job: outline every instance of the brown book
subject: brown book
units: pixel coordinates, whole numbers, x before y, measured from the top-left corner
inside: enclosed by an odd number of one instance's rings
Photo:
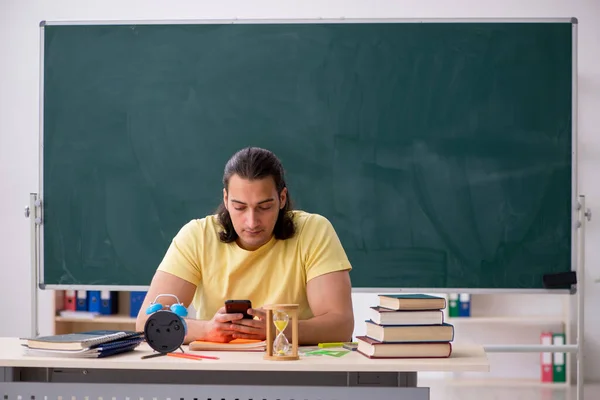
[[[445,342],[452,341],[454,337],[454,329],[453,325],[446,323],[439,325],[378,325],[371,321],[366,321],[366,336],[382,342]]]
[[[394,310],[440,310],[446,308],[446,302],[445,298],[423,294],[379,294],[379,306]]]
[[[424,311],[414,310],[407,311],[393,310],[381,307],[370,307],[369,314],[372,321],[380,325],[438,325],[444,322],[442,310],[428,310]]]
[[[377,359],[380,358],[447,358],[451,356],[452,350],[452,346],[450,342],[439,342],[399,343],[382,343],[365,336],[357,336],[357,352],[369,358]]]

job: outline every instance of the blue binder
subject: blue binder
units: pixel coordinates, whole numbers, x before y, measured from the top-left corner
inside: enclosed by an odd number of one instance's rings
[[[96,312],[100,313],[100,291],[88,291],[87,295],[88,297],[88,311],[92,312]]]
[[[470,317],[471,313],[471,298],[470,294],[466,293],[461,293],[459,297],[459,316],[462,317]]]
[[[133,291],[131,292],[130,293],[130,316],[133,317],[137,317],[138,314],[144,300],[147,292],[145,291]]]
[[[87,291],[83,290],[78,290],[76,294],[76,311],[88,311],[88,302]]]

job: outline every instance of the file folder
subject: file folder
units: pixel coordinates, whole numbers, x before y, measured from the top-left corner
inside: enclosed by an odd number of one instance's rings
[[[100,312],[100,291],[88,291],[87,295],[88,297],[88,311],[101,313]]]
[[[468,317],[472,314],[470,312],[471,306],[471,298],[470,294],[466,293],[461,293],[459,297],[459,316],[462,317]]]
[[[64,304],[65,310],[75,311],[76,309],[76,291],[74,290],[65,290],[64,295]]]
[[[102,290],[100,293],[100,313],[106,315],[116,314],[118,312],[117,303],[117,292],[106,290]]]
[[[453,294],[449,294],[449,305],[448,309],[449,317],[458,317],[459,315],[459,301],[458,294],[454,293]]]
[[[76,311],[88,311],[87,292],[88,291],[83,290],[79,290],[77,291],[76,304]]]
[[[137,317],[138,314],[146,295],[146,291],[134,291],[130,292],[130,316],[133,317]]]
[[[541,378],[541,382],[553,382],[553,354],[550,352],[542,352],[540,356]],[[542,345],[552,345],[553,339],[553,334],[550,332],[542,332],[540,337]]]
[[[553,355],[553,382],[566,382],[566,353],[562,352],[554,352]],[[565,345],[565,333],[553,333],[553,345]]]

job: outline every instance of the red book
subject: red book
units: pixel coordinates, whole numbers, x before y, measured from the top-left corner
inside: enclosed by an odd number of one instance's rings
[[[451,356],[452,350],[451,342],[381,342],[366,336],[357,336],[357,352],[369,358],[447,358]]]
[[[540,362],[541,370],[541,382],[553,382],[553,369],[552,352],[542,352],[540,356],[541,360]],[[553,336],[551,332],[542,332],[540,337],[542,345],[552,345],[552,338]]]

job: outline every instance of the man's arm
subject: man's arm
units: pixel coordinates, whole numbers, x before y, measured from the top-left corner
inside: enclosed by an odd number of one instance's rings
[[[354,327],[354,319],[351,292],[351,283],[349,273],[351,266],[338,237],[331,223],[325,218],[314,213],[299,234],[300,256],[304,264],[307,278],[306,291],[308,301],[313,317],[307,320],[298,320],[299,335],[298,340],[299,344],[313,344],[327,342],[341,342],[351,340]],[[252,309],[248,313],[259,318],[252,320],[241,320],[232,324],[231,329],[235,331],[233,338],[264,339],[265,335],[265,311]],[[292,330],[289,324],[286,330],[286,336]]]
[[[330,342],[343,342],[351,340],[354,327],[354,318],[351,293],[351,283],[348,271],[336,271],[318,276],[310,280],[307,284],[307,298],[314,317],[307,320],[299,320],[298,324],[299,332],[299,344],[303,345]]]
[[[354,319],[351,294],[351,285],[348,271],[335,271],[318,276],[310,280],[307,284],[307,298],[313,314],[313,318],[298,321],[298,341],[300,345],[312,345],[327,342],[343,342],[350,341],[354,327]],[[233,331],[233,338],[253,339],[264,340],[266,335],[265,311],[261,309],[250,309],[249,313],[260,319],[246,320],[241,319],[232,323],[230,327]],[[286,336],[290,337],[292,328],[290,323],[285,332]]]
[[[155,299],[160,294],[174,294],[187,309],[192,300],[197,287],[189,282],[172,274],[161,271],[157,271],[152,280],[150,287],[136,319],[136,331],[143,331],[145,323],[149,316],[146,313],[146,309]],[[194,340],[230,341],[231,337],[228,327],[232,319],[238,319],[238,315],[225,315],[224,309],[219,311],[212,320],[208,321],[197,320],[192,318],[186,318],[187,332],[184,343],[188,343]],[[169,306],[177,300],[169,296],[163,296],[158,299],[158,303]]]

